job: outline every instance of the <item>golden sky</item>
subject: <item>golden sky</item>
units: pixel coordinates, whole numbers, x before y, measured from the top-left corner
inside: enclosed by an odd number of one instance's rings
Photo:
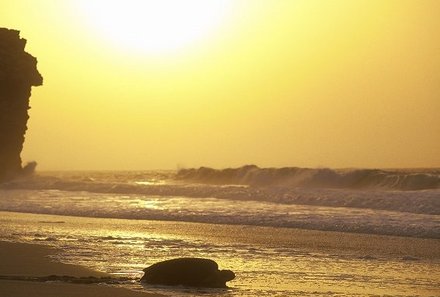
[[[44,85],[33,89],[29,126],[23,156],[24,161],[37,160],[40,170],[77,169],[172,169],[184,166],[234,167],[252,163],[260,166],[349,167],[440,167],[440,1],[434,0],[349,0],[345,1],[293,0],[213,0],[206,6],[207,1],[187,0],[184,5],[167,0],[165,5],[158,5],[159,1],[140,1],[30,0],[0,0],[0,26],[21,30],[21,35],[28,40],[27,50],[39,59],[38,67],[44,78]]]

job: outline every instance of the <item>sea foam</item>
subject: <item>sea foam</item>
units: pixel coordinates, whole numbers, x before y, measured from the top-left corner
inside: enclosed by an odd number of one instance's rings
[[[440,189],[437,184],[440,178],[439,170],[410,171],[358,170],[343,170],[290,168],[270,169],[262,169],[255,166],[246,166],[241,168],[220,170],[206,168],[181,170],[177,172],[169,171],[119,172],[115,171],[101,172],[56,172],[37,174],[32,177],[1,184],[0,189],[56,190],[65,191],[79,191],[95,193],[150,195],[163,197],[216,198],[238,201],[262,201],[283,204],[289,204],[369,209],[405,212],[436,215],[440,215]]]

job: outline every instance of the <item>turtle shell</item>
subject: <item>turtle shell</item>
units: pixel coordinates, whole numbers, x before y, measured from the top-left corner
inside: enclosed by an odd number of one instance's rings
[[[218,270],[218,265],[214,260],[199,258],[179,258],[164,261],[152,265],[144,269],[145,274],[140,281],[151,284],[169,285],[174,286],[178,285],[200,287],[226,287],[226,281],[234,278],[235,276],[232,271],[226,275],[228,275],[225,280],[225,273]]]

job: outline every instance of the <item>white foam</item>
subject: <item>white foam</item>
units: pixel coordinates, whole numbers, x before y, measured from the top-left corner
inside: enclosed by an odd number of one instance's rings
[[[299,228],[392,235],[440,238],[440,215],[433,215],[360,208],[286,204],[261,201],[246,201],[211,198],[202,198],[171,196],[154,196],[134,194],[127,194],[93,193],[81,191],[27,190],[0,190],[0,210],[9,211],[81,216],[86,217],[93,217],[161,220],[197,222]]]

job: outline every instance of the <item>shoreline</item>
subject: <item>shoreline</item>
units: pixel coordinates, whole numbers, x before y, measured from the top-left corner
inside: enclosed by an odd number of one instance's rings
[[[53,275],[79,277],[110,277],[109,274],[92,270],[81,266],[55,262],[48,257],[56,253],[56,249],[51,247],[35,244],[0,241],[0,272],[0,276],[15,277],[39,277]],[[71,297],[77,296],[88,297],[114,296],[123,297],[160,297],[164,295],[132,291],[128,289],[108,285],[86,284],[77,284],[58,282],[47,282],[16,280],[0,280],[0,295],[4,296],[25,297],[29,296],[38,297],[56,297],[60,296]]]
[[[222,268],[231,268],[239,273],[231,288],[235,289],[261,287],[262,292],[280,291],[305,292],[318,280],[327,286],[327,290],[356,293],[369,291],[392,296],[403,292],[424,293],[419,296],[433,296],[435,279],[440,261],[440,240],[321,231],[281,228],[160,221],[145,221],[120,219],[84,218],[65,216],[6,212],[0,212],[0,224],[5,242],[0,241],[0,261],[5,257],[10,264],[0,266],[0,296],[35,296],[39,297],[64,296],[71,297],[108,296],[131,297],[171,295],[177,292],[173,289],[142,288],[141,284],[129,283],[118,277],[119,266],[112,266],[111,261],[129,261],[128,269],[139,269],[165,259],[159,250],[164,247],[175,248],[173,252],[166,257],[201,256],[215,259]],[[69,248],[79,248],[62,241],[63,236],[75,231],[75,237],[86,245],[78,249],[87,252],[90,247],[92,252],[96,244],[84,242],[87,238],[104,239],[103,245],[111,248],[102,254],[108,263],[104,265],[90,261],[92,269],[117,273],[112,278],[117,284],[107,280],[101,281],[104,285],[97,285],[95,279],[80,280],[79,284],[72,284],[71,280],[61,276],[68,273],[86,277],[95,273],[97,278],[108,275],[75,265],[83,262],[83,257],[69,258]],[[276,277],[284,277],[287,268],[293,275],[282,289],[276,287],[277,281],[263,269],[251,274],[246,273],[255,267],[264,267],[266,262],[275,265]],[[378,289],[364,278],[380,281],[391,279],[404,282],[395,288],[390,284]],[[128,245],[135,238],[134,246],[119,248],[119,244],[126,234]],[[39,274],[45,276],[57,274],[56,280],[34,277]],[[414,275],[407,281],[402,268],[406,271],[412,270]],[[352,274],[353,281],[340,281],[346,279],[343,271]],[[51,262],[50,255],[59,261],[75,264],[71,265]],[[1,278],[6,274],[15,274],[21,278]],[[34,272],[27,270],[26,266],[37,267]],[[33,275],[31,279],[22,278],[26,274]],[[327,281],[327,274],[337,279]],[[266,284],[272,280],[275,287]],[[282,258],[275,257],[279,252]]]
[[[143,221],[154,230],[159,229],[160,233],[172,236],[182,234],[190,233],[193,238],[208,239],[219,244],[240,242],[247,245],[278,246],[305,249],[310,251],[327,252],[331,253],[339,251],[344,251],[354,255],[364,256],[368,255],[385,256],[395,258],[415,257],[430,260],[440,261],[440,239],[402,236],[359,233],[292,228],[245,225],[223,224],[201,223],[178,221],[144,220],[135,220],[119,218],[103,218],[74,216],[51,214],[42,214],[5,211],[0,211],[0,223],[8,224],[10,220],[32,219],[36,222],[56,222],[60,221],[64,223],[75,224],[80,220],[92,222],[101,222],[111,225],[121,220],[133,226],[138,225],[139,221]],[[250,231],[253,235],[250,239],[248,235]]]

